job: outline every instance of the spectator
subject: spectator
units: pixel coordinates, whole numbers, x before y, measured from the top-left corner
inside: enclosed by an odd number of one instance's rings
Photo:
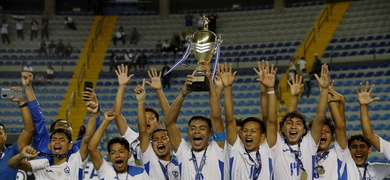
[[[113,69],[116,69],[116,66],[119,65],[118,62],[118,57],[114,51],[111,52],[110,61],[110,71],[111,73]]]
[[[303,56],[301,56],[297,63],[299,66],[300,73],[303,74],[303,70],[306,70],[306,62]]]
[[[187,10],[185,14],[185,24],[187,31],[187,32],[191,33],[192,32],[193,24],[193,16],[190,11]]]
[[[145,70],[145,66],[147,63],[147,57],[143,51],[137,58],[137,63],[138,65],[140,70]]]
[[[115,35],[112,39],[114,46],[116,46],[116,42],[117,40],[121,40],[124,46],[125,42],[125,34],[123,30],[123,29],[122,25],[115,34]]]
[[[302,98],[305,93],[306,95],[306,97],[309,98],[311,92],[311,88],[310,75],[307,74],[306,70],[305,68],[302,72],[302,74],[304,85],[304,94],[303,92],[301,96]]]
[[[314,61],[313,63],[311,72],[309,74],[310,76],[315,77],[311,75],[317,74],[318,76],[321,72],[322,63],[318,56],[318,53],[315,53],[314,56]]]
[[[81,140],[83,137],[86,131],[86,127],[83,125],[81,125],[79,131],[77,140]]]
[[[158,40],[156,46],[155,44],[154,54],[160,54],[162,51],[162,45],[161,40]]]
[[[168,39],[164,39],[166,40],[162,43],[162,50],[163,54],[165,54],[170,51],[170,43]]]
[[[218,32],[216,30],[217,26],[217,18],[218,18],[216,14],[213,12],[212,11],[208,17],[207,17],[209,20],[208,29],[213,32],[216,33]]]
[[[130,35],[130,44],[135,44],[135,45],[137,44],[139,40],[139,36],[140,36],[138,31],[137,28],[133,28],[133,29]]]
[[[66,57],[70,57],[73,52],[73,47],[72,47],[70,42],[69,41],[65,49],[65,55]]]
[[[34,77],[34,81],[32,82],[34,82],[36,86],[44,86],[45,84],[45,79],[42,73],[41,72],[37,73]]]
[[[9,45],[10,43],[10,42],[8,34],[8,24],[5,22],[4,21],[1,25],[1,30],[0,28],[2,39],[3,44],[5,44],[6,41]]]
[[[54,42],[54,40],[51,40],[50,44],[48,46],[48,52],[49,56],[54,56],[56,51],[56,46]]]
[[[23,71],[28,72],[33,72],[33,68],[34,67],[30,66],[30,62],[29,62],[23,67]]]
[[[39,52],[39,56],[43,55],[42,54],[43,52],[46,57],[47,55],[47,46],[46,42],[42,39],[41,44],[40,42]]]
[[[124,64],[127,65],[129,70],[130,70],[133,64],[132,62],[134,58],[133,54],[126,50],[124,53]]]
[[[48,65],[46,71],[46,77],[47,81],[51,81],[50,82],[54,79],[55,75],[55,72],[52,66],[53,65]]]
[[[48,16],[42,16],[41,22],[42,26],[41,34],[41,38],[42,40],[45,36],[47,41],[48,39],[49,41],[49,21]]]
[[[171,76],[171,72],[169,73],[164,76],[162,76],[162,82],[163,88],[164,88],[168,87],[169,91],[171,86],[170,80]],[[167,62],[164,62],[164,67],[162,69],[162,74],[164,74],[171,68],[169,67]]]
[[[204,21],[203,23],[204,20],[203,15],[201,12],[199,18],[198,16],[197,24],[198,30],[203,30],[204,26]]]
[[[64,57],[65,51],[65,46],[62,41],[62,39],[59,39],[58,44],[56,46],[56,53],[57,57],[61,58]]]
[[[170,45],[169,49],[171,49],[174,53],[175,56],[178,50],[179,52],[179,48],[181,43],[180,38],[177,32],[174,32],[170,42]]]
[[[284,116],[286,113],[287,108],[283,100],[280,102],[279,109],[279,116]]]
[[[15,20],[15,24],[17,33],[17,37],[23,40],[24,40],[23,25],[25,18],[26,17],[22,15],[18,16],[20,15],[14,15],[13,18]]]
[[[35,18],[32,18],[31,22],[30,23],[31,26],[30,31],[31,29],[30,38],[31,42],[32,41],[34,36],[36,39],[38,35],[37,30],[38,32],[38,20],[37,22]]]
[[[180,36],[179,35],[180,39],[180,46],[179,50],[181,51],[185,51],[187,46],[187,40],[188,42],[187,37],[187,33],[184,31],[183,30]]]
[[[66,27],[77,31],[77,29],[76,25],[74,21],[71,17],[65,17],[65,22],[64,23]]]

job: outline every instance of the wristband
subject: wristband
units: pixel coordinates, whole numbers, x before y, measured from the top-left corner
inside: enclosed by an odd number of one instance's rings
[[[219,142],[227,140],[226,139],[226,135],[225,131],[220,133],[213,132],[213,138],[214,140]]]
[[[267,94],[275,94],[275,91],[273,90],[271,91],[267,91]]]
[[[23,108],[29,106],[27,105],[29,104],[25,103],[21,105],[19,105],[19,108]]]

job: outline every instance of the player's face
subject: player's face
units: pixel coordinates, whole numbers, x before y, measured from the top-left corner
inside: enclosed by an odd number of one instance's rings
[[[327,125],[323,125],[322,132],[322,133],[319,146],[318,151],[322,152],[325,151],[329,150],[331,142],[333,141],[333,133],[332,135],[331,130],[329,126]]]
[[[190,126],[189,126],[187,134],[192,145],[193,150],[197,151],[201,151],[205,149],[207,147],[209,139],[211,136],[211,130],[207,122],[203,120],[198,120],[194,119],[196,120],[192,120]]]
[[[7,141],[7,133],[6,135],[5,130],[3,126],[0,126],[0,148],[3,148],[5,145],[6,139]]]
[[[306,130],[303,122],[301,119],[295,117],[293,118],[287,119],[284,123],[282,131],[284,134],[288,143],[291,145],[293,145],[298,144],[301,137],[302,137]]]
[[[146,111],[145,113],[147,121],[147,130],[149,133],[150,135],[159,125],[159,123],[157,119],[156,118],[154,113],[150,111]]]
[[[349,146],[349,148],[351,155],[354,160],[356,165],[359,167],[364,167],[369,155],[370,154],[372,149],[364,142],[359,140],[353,140]]]
[[[152,145],[154,151],[160,159],[170,155],[170,144],[168,136],[166,131],[158,131],[153,134]]]
[[[260,145],[260,142],[263,138],[264,140],[264,133],[260,130],[259,123],[253,122],[246,122],[244,126],[242,132],[242,138],[245,149],[250,152],[255,151],[257,151]]]
[[[52,154],[67,154],[70,149],[71,149],[72,145],[70,141],[69,141],[64,133],[56,133],[52,135],[49,145],[49,149],[54,153]]]
[[[115,143],[110,146],[110,151],[108,154],[108,156],[113,165],[116,172],[121,173],[126,172],[127,170],[127,164],[128,160],[131,156],[131,154],[124,146],[119,143]]]
[[[72,134],[73,134],[73,130],[70,123],[64,120],[59,120],[61,121],[56,122],[54,129],[63,129],[67,130]]]

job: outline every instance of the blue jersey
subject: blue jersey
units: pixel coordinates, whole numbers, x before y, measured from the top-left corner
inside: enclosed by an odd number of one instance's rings
[[[6,148],[1,152],[0,153],[0,178],[1,180],[12,179],[12,180],[16,179],[16,176],[18,172],[18,169],[14,169],[9,167],[8,164],[9,159],[18,154],[19,154],[19,150],[18,145],[19,144],[15,143],[13,145],[7,148]]]
[[[33,138],[34,142],[34,147],[37,151],[51,154],[52,152],[48,149],[48,145],[50,141],[50,136],[46,128],[46,122],[45,118],[42,113],[38,100],[34,100],[27,103],[30,110],[33,119],[34,125],[35,130]],[[80,147],[82,140],[82,139],[79,140],[75,142],[72,142],[72,149],[67,153],[70,155],[78,151]],[[96,130],[100,125],[100,117],[96,117]]]

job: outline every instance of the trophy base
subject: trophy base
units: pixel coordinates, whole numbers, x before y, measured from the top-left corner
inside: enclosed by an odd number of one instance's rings
[[[208,78],[205,76],[195,76],[194,82],[193,82],[191,86],[190,86],[192,91],[209,91],[210,89],[210,84]]]

